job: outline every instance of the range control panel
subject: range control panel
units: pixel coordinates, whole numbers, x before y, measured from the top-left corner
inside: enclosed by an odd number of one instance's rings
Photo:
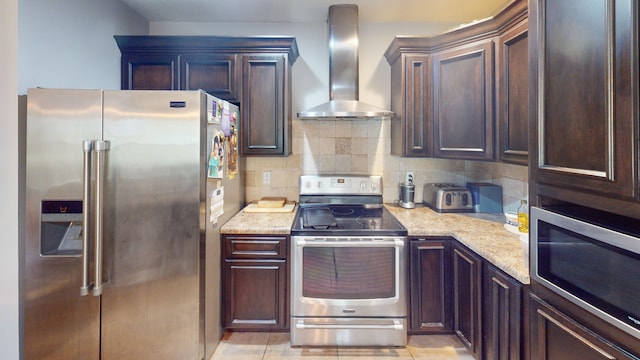
[[[381,176],[365,176],[349,175],[345,176],[335,175],[304,175],[300,177],[300,195],[366,195],[382,195],[382,180]]]

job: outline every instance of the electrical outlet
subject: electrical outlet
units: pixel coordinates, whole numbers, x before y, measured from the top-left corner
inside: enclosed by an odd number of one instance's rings
[[[263,175],[263,184],[265,184],[266,185],[271,183],[271,176],[270,171],[264,171],[262,175]]]
[[[414,172],[412,171],[407,171],[406,174],[405,179],[405,183],[409,184],[413,184],[414,182]]]

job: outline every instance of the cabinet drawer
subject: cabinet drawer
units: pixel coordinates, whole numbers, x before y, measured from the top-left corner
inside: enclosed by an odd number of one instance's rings
[[[286,259],[287,255],[287,237],[281,236],[260,236],[256,237],[252,236],[228,236],[224,238],[224,257],[237,259],[248,258],[256,259],[261,258],[269,258]]]

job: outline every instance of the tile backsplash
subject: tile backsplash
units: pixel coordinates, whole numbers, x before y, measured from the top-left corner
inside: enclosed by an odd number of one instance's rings
[[[420,158],[406,158],[390,155],[390,118],[364,120],[293,120],[292,128],[293,133],[292,154],[287,157],[250,157],[245,159],[245,181],[247,202],[253,201],[265,196],[284,196],[292,200],[298,200],[299,176],[307,174],[327,174],[382,175],[384,184],[383,197],[385,202],[393,202],[398,199],[399,184],[403,182],[407,171],[414,171],[416,189],[415,198],[416,202],[422,202],[422,187],[427,182],[447,182],[463,185],[467,182],[490,182],[503,187],[503,206],[506,211],[516,211],[520,199],[528,197],[528,167],[497,162],[490,162]],[[265,172],[270,172],[270,184],[264,184],[263,176]]]

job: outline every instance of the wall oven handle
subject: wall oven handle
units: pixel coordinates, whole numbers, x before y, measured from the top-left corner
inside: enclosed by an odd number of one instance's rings
[[[82,219],[82,282],[79,295],[84,296],[88,295],[91,285],[89,282],[89,258],[90,254],[89,243],[91,230],[90,223],[90,217],[91,185],[91,158],[93,147],[93,141],[89,140],[82,141],[83,153],[83,184]]]
[[[109,141],[95,141],[94,145],[94,149],[96,153],[96,183],[95,218],[95,247],[94,251],[95,259],[95,284],[93,290],[93,296],[100,296],[102,293],[104,284],[102,279],[103,257],[103,230],[104,226],[103,217],[103,209],[104,205],[103,201],[105,177],[105,161],[106,153],[110,147]]]
[[[325,323],[321,324],[315,324],[297,323],[296,326],[297,329],[358,329],[381,330],[403,330],[403,325],[401,321],[394,320],[392,324],[329,324]]]

